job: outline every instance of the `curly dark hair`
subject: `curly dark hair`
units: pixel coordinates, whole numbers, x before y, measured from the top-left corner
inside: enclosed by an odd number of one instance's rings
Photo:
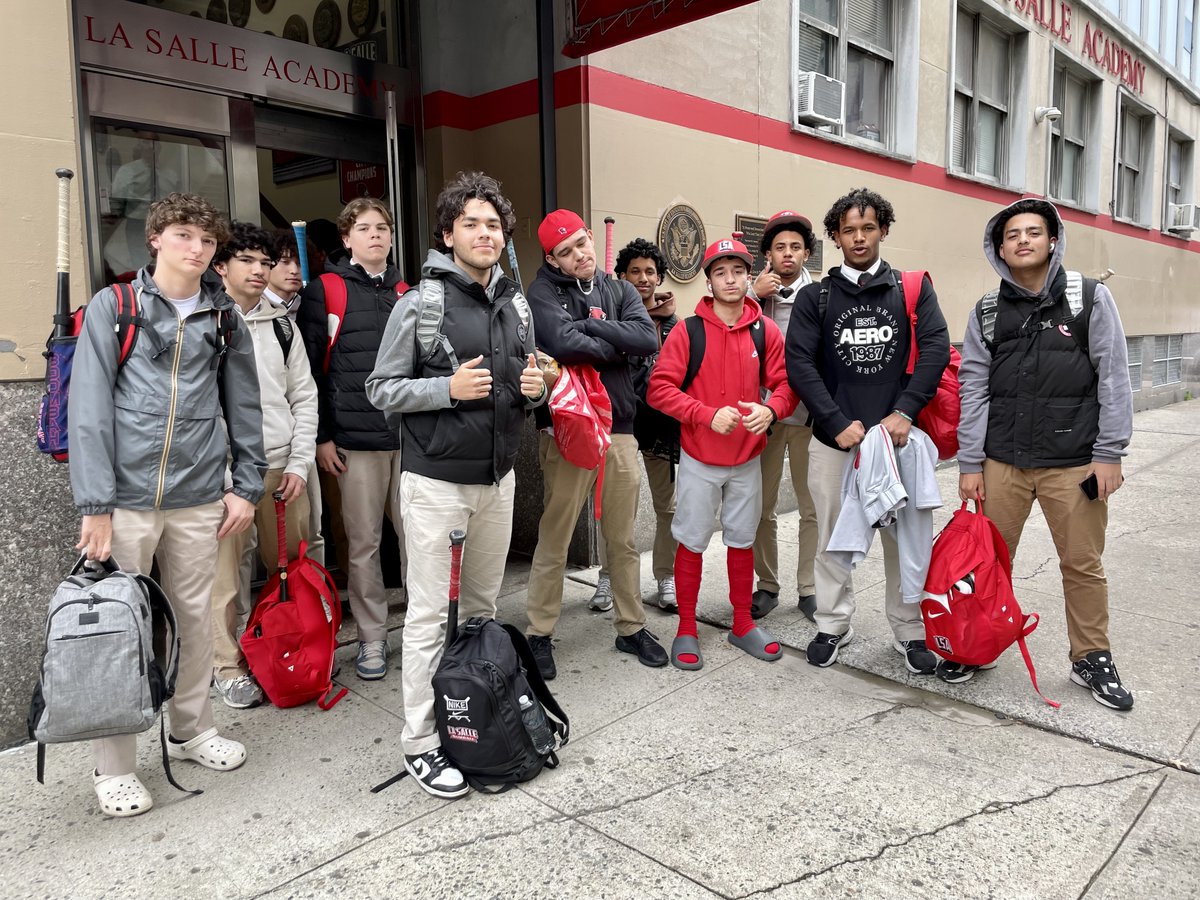
[[[279,228],[272,235],[273,240],[272,259],[279,260],[289,257],[294,257],[298,255],[297,242],[295,232],[292,228]]]
[[[160,234],[173,224],[194,225],[211,234],[220,245],[229,238],[229,221],[206,199],[196,194],[173,192],[151,204],[145,225],[147,247],[152,257],[157,257],[157,252],[149,242],[152,237]]]
[[[614,274],[618,275],[625,274],[631,261],[638,258],[650,259],[654,264],[661,282],[666,273],[667,264],[659,246],[643,238],[636,238],[619,251],[614,267]]]
[[[879,194],[865,187],[853,190],[837,199],[825,216],[823,222],[826,233],[830,239],[836,239],[844,216],[851,208],[856,208],[861,215],[865,215],[866,208],[874,209],[880,228],[889,229],[895,221],[895,214],[892,205]]]
[[[265,230],[249,223],[236,221],[231,223],[229,237],[218,249],[213,259],[214,264],[227,262],[235,255],[246,250],[258,250],[274,262],[278,259],[275,249],[275,243],[271,235]]]
[[[460,172],[444,186],[436,201],[435,227],[433,232],[434,248],[445,249],[444,233],[453,231],[454,221],[462,215],[468,202],[473,199],[488,202],[495,208],[501,219],[502,232],[506,240],[512,235],[516,219],[511,202],[502,194],[500,182],[480,171]]]
[[[1008,223],[1013,217],[1023,214],[1034,214],[1040,216],[1043,220],[1050,238],[1055,239],[1059,238],[1059,218],[1056,208],[1047,201],[1032,198],[1028,198],[1014,203],[1009,206],[1001,217],[997,218],[990,235],[994,249],[998,250],[1003,242],[1004,231]]]

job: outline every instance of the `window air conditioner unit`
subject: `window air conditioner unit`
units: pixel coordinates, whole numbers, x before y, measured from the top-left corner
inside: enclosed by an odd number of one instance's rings
[[[799,72],[796,87],[794,125],[842,125],[844,117],[844,103],[845,83],[818,72]]]
[[[1186,204],[1169,204],[1169,221],[1168,230],[1177,233],[1189,233],[1200,228],[1200,207],[1193,203]]]

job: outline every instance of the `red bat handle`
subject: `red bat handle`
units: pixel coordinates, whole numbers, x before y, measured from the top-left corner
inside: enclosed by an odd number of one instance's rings
[[[606,239],[605,256],[605,272],[612,274],[614,267],[614,263],[613,232],[615,220],[612,216],[604,218]]]

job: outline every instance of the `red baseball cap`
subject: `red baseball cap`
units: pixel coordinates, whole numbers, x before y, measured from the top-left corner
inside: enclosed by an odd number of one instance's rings
[[[546,216],[538,227],[538,235],[539,241],[545,253],[551,255],[557,246],[576,232],[587,227],[581,217],[573,211],[562,209],[558,209]]]
[[[767,252],[770,240],[778,231],[786,230],[789,225],[794,226],[798,225],[803,226],[805,233],[814,234],[811,222],[808,218],[796,212],[789,210],[785,210],[776,213],[769,219],[764,227],[760,250],[764,256]]]
[[[715,241],[707,247],[702,264],[702,268],[706,275],[713,264],[719,259],[728,257],[741,259],[746,264],[748,268],[752,268],[754,259],[752,255],[741,241],[730,238],[726,238]]]

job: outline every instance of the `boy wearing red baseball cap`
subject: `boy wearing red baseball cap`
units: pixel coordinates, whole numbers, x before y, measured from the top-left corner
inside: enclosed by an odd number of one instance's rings
[[[635,655],[642,664],[653,667],[666,666],[667,654],[648,630],[640,595],[640,556],[634,544],[633,532],[640,492],[640,470],[634,424],[637,398],[629,358],[647,356],[658,350],[658,336],[637,291],[630,282],[614,279],[598,269],[592,233],[575,212],[559,209],[548,215],[537,229],[546,259],[527,292],[539,348],[565,366],[592,366],[598,373],[612,403],[612,443],[604,460],[601,500],[603,515],[601,523],[615,607],[616,649]],[[539,428],[539,454],[544,480],[544,508],[530,574],[527,605],[529,643],[542,677],[548,680],[557,675],[550,639],[560,616],[566,558],[575,523],[596,482],[599,472],[574,466],[561,456],[551,434],[544,430],[553,425],[543,407],[535,411]]]
[[[729,642],[760,659],[775,660],[783,654],[779,643],[751,618],[754,559],[753,546],[761,512],[761,476],[759,459],[772,423],[793,413],[797,400],[787,383],[782,332],[747,295],[752,256],[741,242],[727,238],[709,245],[702,266],[709,280],[709,292],[685,327],[671,331],[649,380],[648,403],[681,422],[681,451],[676,483],[677,499],[672,534],[679,543],[674,567],[680,626],[671,651],[671,663],[681,669],[699,669],[703,666],[695,620],[704,551],[712,537],[716,515],[720,511],[733,616]]]

